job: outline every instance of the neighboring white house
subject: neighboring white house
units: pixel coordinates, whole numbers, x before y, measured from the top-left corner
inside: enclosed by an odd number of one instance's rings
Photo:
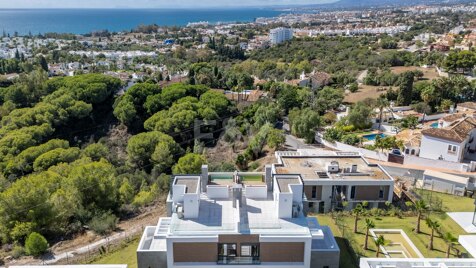
[[[466,117],[461,120],[453,123],[447,127],[441,128],[430,128],[422,131],[422,136],[420,152],[420,157],[429,159],[444,160],[452,162],[462,162],[465,157],[469,156],[469,154],[474,154],[476,150],[476,143],[475,139],[476,135],[476,119],[470,117]]]
[[[281,27],[280,28],[276,28],[271,30],[269,36],[270,43],[273,45],[276,45],[284,42],[293,38],[293,30],[289,28],[285,28]]]
[[[422,184],[421,186],[425,189],[439,192],[461,196],[465,195],[467,190],[472,191],[474,188],[474,180],[468,177],[464,177],[430,170],[425,170],[423,177]]]

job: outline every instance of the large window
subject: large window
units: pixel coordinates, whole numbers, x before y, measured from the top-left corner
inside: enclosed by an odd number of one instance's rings
[[[259,257],[259,245],[257,244],[242,244],[241,247],[241,256],[244,257]]]
[[[354,199],[355,197],[356,187],[355,186],[351,186],[351,188],[350,199]]]
[[[312,186],[312,189],[311,198],[315,199],[316,197],[317,199],[317,186]]]
[[[218,244],[218,254],[219,256],[232,257],[236,257],[237,255],[237,244],[232,244],[228,243],[230,244]]]

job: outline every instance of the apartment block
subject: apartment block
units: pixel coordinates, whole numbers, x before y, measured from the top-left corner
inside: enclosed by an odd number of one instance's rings
[[[273,268],[278,267],[305,268],[311,267],[322,268],[338,268],[340,250],[330,229],[326,226],[321,226],[315,217],[306,217],[304,211],[304,182],[299,174],[231,173],[209,173],[205,165],[200,175],[175,175],[167,201],[168,217],[160,218],[157,226],[150,226],[145,229],[137,251],[138,268],[156,268],[221,267],[232,265],[239,265],[244,268],[259,267]]]
[[[384,206],[387,201],[392,202],[394,186],[394,180],[390,174],[379,165],[370,163],[358,153],[336,152],[317,150],[299,150],[296,152],[276,152],[277,163],[268,168],[270,173],[278,175],[298,175],[303,179],[305,200],[303,202],[306,211],[323,213],[331,211],[335,209],[352,209],[358,204],[364,202],[368,202],[368,208]]]
[[[285,28],[281,27],[280,28],[276,28],[271,30],[269,36],[269,40],[272,45],[276,45],[292,39],[293,37],[293,30],[289,28]]]

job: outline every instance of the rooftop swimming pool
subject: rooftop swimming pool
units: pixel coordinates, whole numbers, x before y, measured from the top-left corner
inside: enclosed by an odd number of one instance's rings
[[[365,139],[370,141],[374,141],[378,135],[379,136],[381,137],[379,138],[383,138],[387,136],[388,135],[386,135],[382,133],[380,134],[373,134],[363,135],[362,137]]]

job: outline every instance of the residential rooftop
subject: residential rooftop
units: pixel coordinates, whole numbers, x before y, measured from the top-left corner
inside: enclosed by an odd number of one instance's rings
[[[293,155],[277,155],[279,164],[275,164],[276,174],[300,174],[303,180],[389,180],[393,179],[378,165],[369,163],[361,156],[357,154],[343,154],[328,152],[322,155],[312,155],[305,151],[301,151]]]
[[[422,131],[422,135],[427,136],[443,139],[460,143],[466,140],[466,139],[473,129],[476,128],[476,119],[469,117],[465,117],[463,120],[452,123],[450,126],[443,128],[432,128],[426,129]]]
[[[183,214],[173,211],[168,224],[169,235],[178,236],[194,235],[195,236],[217,234],[236,234],[240,233],[257,234],[284,234],[297,236],[302,235],[309,235],[308,224],[301,208],[298,214],[286,219],[278,215],[279,200],[268,188],[264,182],[259,181],[246,184],[244,179],[239,179],[237,184],[235,178],[229,179],[225,178],[228,173],[222,173],[221,179],[209,180],[206,185],[207,191],[201,193],[201,176],[177,176],[174,180],[172,192],[167,199],[183,207]],[[277,192],[289,194],[302,198],[302,182],[299,176],[275,176]],[[237,197],[234,193],[235,189],[242,193]],[[239,173],[235,173],[235,177],[245,177]],[[293,185],[301,186],[293,189]],[[185,192],[181,186],[185,186]]]

